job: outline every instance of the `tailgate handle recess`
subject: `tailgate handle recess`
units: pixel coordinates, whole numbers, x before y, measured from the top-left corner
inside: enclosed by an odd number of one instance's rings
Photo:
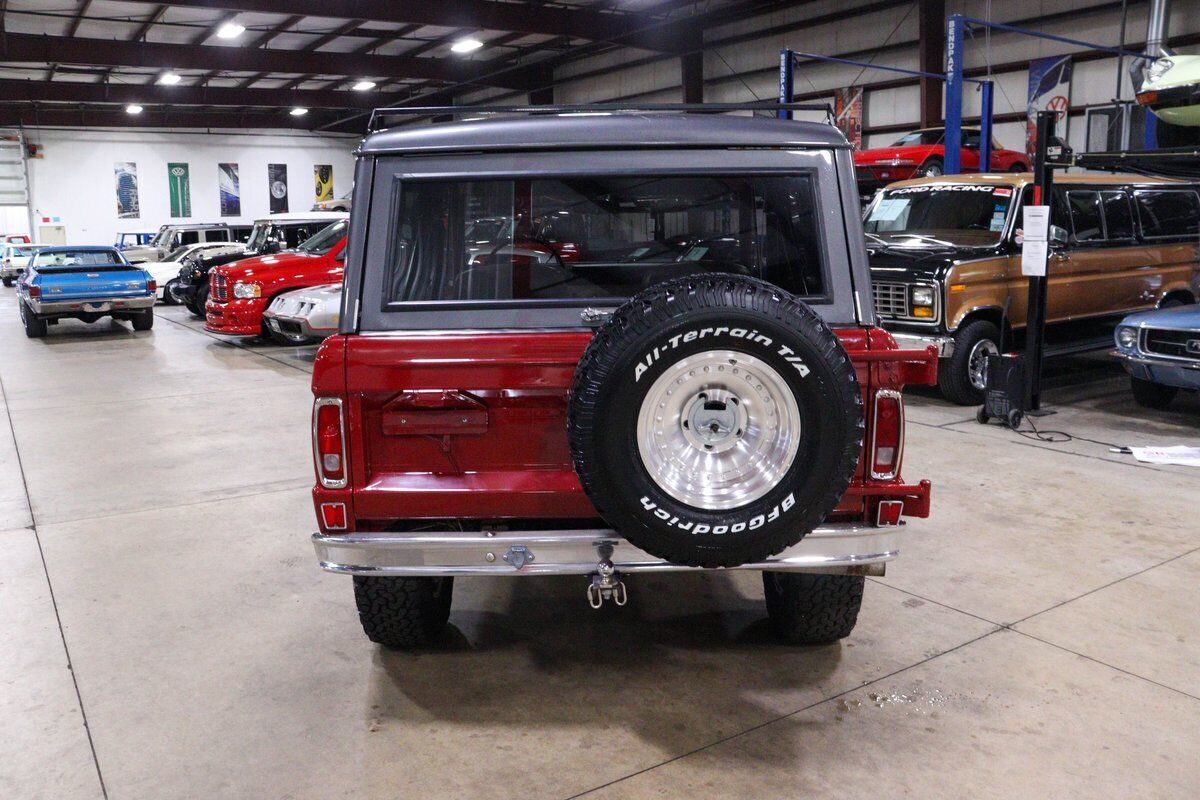
[[[382,433],[390,436],[421,435],[485,434],[488,426],[488,408],[482,401],[468,393],[456,390],[413,390],[401,393],[386,404],[382,411]]]

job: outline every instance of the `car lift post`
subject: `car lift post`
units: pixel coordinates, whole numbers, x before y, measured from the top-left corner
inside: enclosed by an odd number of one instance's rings
[[[1026,335],[1026,389],[1024,403],[1026,412],[1040,410],[1040,386],[1045,334],[1047,290],[1047,276],[1029,276]],[[1037,116],[1036,146],[1033,165],[1035,181],[1033,204],[1051,206],[1053,202],[1053,168],[1048,162],[1047,152],[1057,117],[1054,111],[1040,111]]]

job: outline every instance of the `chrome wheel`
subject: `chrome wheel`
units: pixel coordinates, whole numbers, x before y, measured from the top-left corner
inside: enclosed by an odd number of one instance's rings
[[[976,389],[982,391],[986,388],[987,368],[987,356],[999,354],[998,346],[991,340],[986,338],[978,341],[971,349],[967,363],[968,375],[971,385]]]
[[[731,350],[715,350],[689,356],[674,363],[651,386],[642,403],[636,427],[640,458],[651,479],[672,498],[697,509],[724,510],[752,503],[772,490],[790,469],[798,449],[801,432],[800,410],[791,388],[774,368],[754,356]]]

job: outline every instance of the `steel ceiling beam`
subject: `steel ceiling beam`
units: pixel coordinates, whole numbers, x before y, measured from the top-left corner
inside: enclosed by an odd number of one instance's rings
[[[138,115],[131,115],[121,111],[93,109],[64,109],[0,107],[0,126],[97,127],[178,128],[220,128],[239,129],[252,128],[310,130],[313,126],[312,114],[301,117],[292,117],[285,113],[256,113],[180,111],[154,111],[149,109]]]
[[[144,42],[131,42],[7,33],[0,41],[0,62],[15,62],[89,64],[97,66],[211,70],[341,75],[351,77],[362,75],[387,75],[392,77],[467,83],[517,89],[526,88],[530,77],[529,69],[509,70],[493,77],[483,78],[488,69],[487,62],[366,54],[353,54],[322,51],[300,51]]]
[[[292,107],[369,110],[390,100],[374,92],[320,90],[292,90],[197,86],[165,86],[154,84],[87,83],[71,81],[0,80],[0,102],[9,103],[33,102],[139,104],[145,106],[241,106],[288,109]]]
[[[487,0],[443,0],[439,2],[396,2],[392,0],[170,0],[169,5],[181,7],[215,9],[230,12],[247,12],[277,14],[301,14],[314,17],[364,19],[380,22],[415,24],[454,28],[459,27],[569,37],[590,40],[602,40],[616,37],[631,29],[650,25],[657,19],[650,13],[604,13],[592,10]],[[654,49],[674,53],[676,43],[663,38]],[[129,0],[140,4],[149,0]]]

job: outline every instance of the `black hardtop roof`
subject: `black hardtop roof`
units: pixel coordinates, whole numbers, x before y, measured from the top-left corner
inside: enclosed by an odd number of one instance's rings
[[[760,117],[698,114],[616,113],[612,114],[573,114],[480,120],[395,128],[373,133],[364,139],[358,152],[369,155],[464,151],[485,151],[656,148],[745,147],[787,148],[848,148],[849,144],[841,132],[829,124]]]

